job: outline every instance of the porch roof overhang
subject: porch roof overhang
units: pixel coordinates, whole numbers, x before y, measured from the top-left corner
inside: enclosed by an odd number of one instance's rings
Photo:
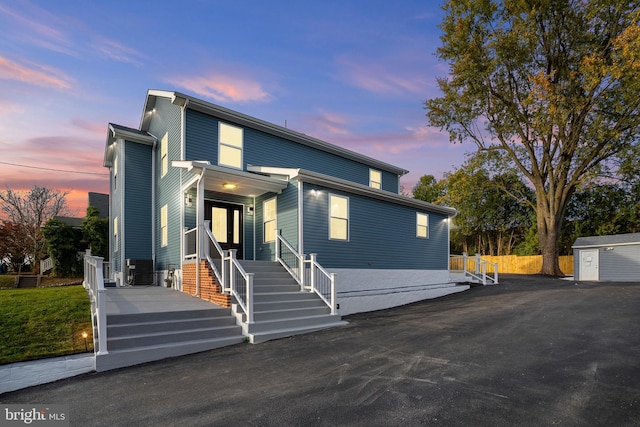
[[[251,197],[258,196],[267,193],[279,193],[288,186],[288,181],[241,170],[236,170],[215,165],[211,165],[208,161],[173,161],[172,166],[184,169],[194,174],[194,178],[186,183],[181,190],[185,191],[194,186],[201,176],[204,181],[204,189],[212,191]],[[236,187],[230,188],[229,184]]]
[[[454,218],[457,214],[457,209],[446,206],[438,205],[415,199],[399,194],[379,189],[375,189],[365,185],[356,183],[316,172],[300,169],[259,166],[250,166],[246,169],[253,172],[274,176],[281,176],[287,179],[296,179],[303,182],[314,184],[342,191],[392,203],[441,214]]]

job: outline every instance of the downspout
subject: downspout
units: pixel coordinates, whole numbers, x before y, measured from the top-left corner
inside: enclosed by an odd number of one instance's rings
[[[119,237],[120,251],[121,263],[120,261],[121,279],[121,284],[124,286],[128,285],[128,271],[126,276],[125,273],[124,275],[126,266],[125,249],[126,248],[125,241],[126,237],[125,234],[126,226],[125,216],[126,218],[125,205],[125,177],[126,152],[126,145],[124,140],[120,139],[122,147],[121,157],[122,161],[120,176],[121,176],[119,189],[120,195],[120,219],[117,232]]]
[[[304,203],[303,205],[304,196],[304,192],[303,190],[304,184],[302,180],[298,179],[298,253],[302,256],[304,253],[303,224],[303,211]]]
[[[180,285],[180,290],[184,290],[182,286],[184,275],[183,276],[184,269],[183,267],[185,250],[184,243],[185,217],[185,207],[182,201],[183,195],[181,191],[180,195],[181,202],[180,203],[180,231],[181,235],[180,240],[180,256],[179,260],[180,264],[180,279],[178,282]],[[188,99],[181,108],[181,128],[180,139],[181,137],[180,145],[180,161],[185,160],[186,120],[186,109],[188,105]],[[179,174],[180,192],[182,188],[183,182],[183,169],[180,167]]]
[[[156,161],[157,141],[157,137],[149,133],[154,139],[152,147],[152,156],[151,191],[151,222],[150,220],[151,228],[151,252],[153,275],[153,284],[157,285],[156,251],[156,183],[155,179],[156,175]]]
[[[257,244],[256,233],[256,198],[257,197],[253,196],[253,260],[256,260],[256,248]]]

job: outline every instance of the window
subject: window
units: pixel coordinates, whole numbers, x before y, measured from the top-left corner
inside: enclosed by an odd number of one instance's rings
[[[119,250],[118,229],[118,217],[115,217],[113,221],[113,225],[114,245],[114,252],[116,252]]]
[[[243,129],[220,122],[219,123],[219,152],[218,165],[227,166],[239,169],[242,169],[243,165]]]
[[[161,154],[161,177],[164,177],[168,171],[168,133],[165,133],[161,140],[160,148]]]
[[[372,169],[370,169],[369,172],[369,186],[373,188],[379,189],[383,188],[381,186],[382,177],[380,171]]]
[[[276,198],[272,198],[263,202],[263,239],[264,243],[272,242],[276,240],[276,221],[277,215],[276,202]]]
[[[166,204],[161,209],[160,227],[161,235],[161,246],[164,247],[168,245],[168,209]]]
[[[428,219],[428,215],[421,213],[417,213],[416,220],[416,236],[422,238],[429,238]]]
[[[329,201],[330,203],[330,212],[329,235],[329,239],[340,240],[348,240],[349,220],[349,198],[335,195],[330,195]]]

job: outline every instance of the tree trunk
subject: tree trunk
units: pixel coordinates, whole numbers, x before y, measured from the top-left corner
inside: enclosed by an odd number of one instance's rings
[[[538,225],[539,244],[542,255],[542,268],[540,274],[560,277],[564,276],[559,267],[559,258],[558,237],[560,234],[561,222],[553,215],[548,212],[542,211],[542,207],[538,205],[537,219]]]

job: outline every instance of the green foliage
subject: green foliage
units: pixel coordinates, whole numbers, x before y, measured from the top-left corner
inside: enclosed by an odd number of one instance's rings
[[[85,240],[90,246],[92,255],[108,259],[109,250],[109,219],[107,218],[100,219],[98,216],[98,209],[92,206],[88,206],[86,213],[86,217],[83,222],[82,227],[82,232]]]
[[[48,288],[0,290],[0,328],[2,335],[0,342],[0,364],[85,352],[83,332],[88,333],[87,347],[90,352],[93,347],[89,296],[82,286],[69,286]]]
[[[578,1],[570,0],[535,2],[450,0],[444,6],[445,16],[441,25],[443,43],[437,54],[450,65],[450,75],[437,80],[443,96],[426,101],[429,124],[449,131],[452,142],[472,141],[481,149],[504,151],[535,190],[538,233],[545,274],[561,274],[557,263],[558,241],[567,204],[579,185],[609,172],[630,153],[637,153],[640,124],[640,25],[640,13],[636,2],[593,0]]]
[[[58,276],[65,277],[71,276],[76,277],[82,275],[82,265],[81,260],[78,256],[78,252],[84,251],[84,245],[82,241],[82,231],[55,219],[50,219],[44,226],[42,233],[46,241],[47,252],[53,260],[53,273]]]
[[[441,184],[437,181],[433,175],[423,175],[418,182],[412,190],[412,194],[414,198],[425,201],[431,203],[435,203],[445,194],[445,190]]]

